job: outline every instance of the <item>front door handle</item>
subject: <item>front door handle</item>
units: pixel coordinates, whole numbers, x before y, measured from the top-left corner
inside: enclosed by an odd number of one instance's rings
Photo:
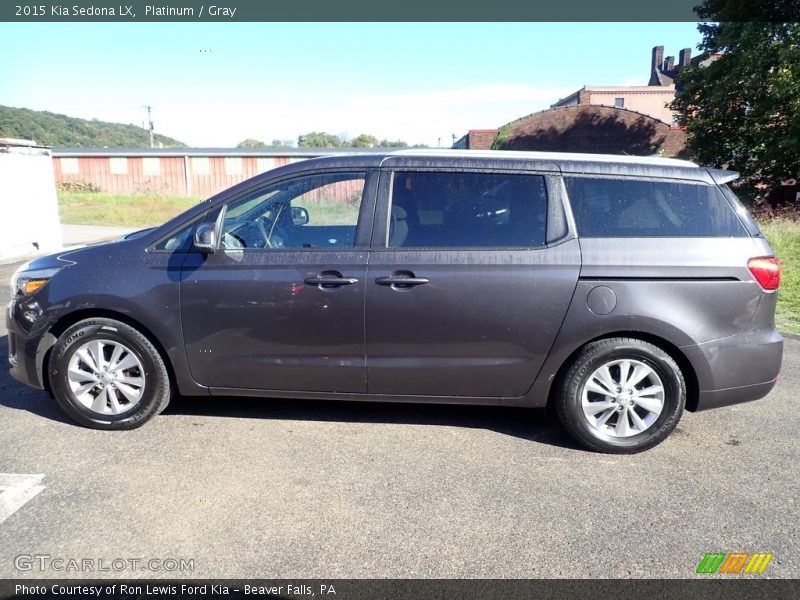
[[[393,275],[393,276],[382,277],[376,278],[375,283],[379,285],[386,285],[391,286],[396,289],[401,289],[408,288],[429,283],[430,279],[422,277],[404,276]]]
[[[328,289],[358,283],[358,279],[350,277],[343,277],[340,275],[322,275],[306,278],[303,282],[308,285],[316,285],[323,289],[327,288]]]

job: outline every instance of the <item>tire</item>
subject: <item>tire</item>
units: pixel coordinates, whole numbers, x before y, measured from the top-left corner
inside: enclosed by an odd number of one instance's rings
[[[682,372],[672,357],[658,346],[635,338],[609,338],[588,344],[578,353],[562,380],[556,406],[560,421],[575,440],[588,449],[599,452],[621,454],[632,454],[651,448],[664,441],[677,425],[683,413],[686,400],[686,386]]]
[[[142,333],[127,324],[107,318],[93,318],[81,321],[66,330],[59,338],[52,352],[49,364],[49,382],[56,400],[63,410],[80,424],[94,429],[115,430],[129,430],[139,427],[166,408],[171,396],[171,384],[164,361],[155,347]]]

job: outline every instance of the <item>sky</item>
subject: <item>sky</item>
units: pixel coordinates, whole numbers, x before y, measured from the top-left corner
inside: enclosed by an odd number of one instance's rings
[[[155,131],[194,146],[233,146],[245,139],[292,139],[311,131],[323,131],[350,138],[365,132],[383,139],[447,146],[470,129],[490,129],[543,109],[585,85],[647,85],[652,46],[665,45],[665,57],[689,46],[695,52],[701,37],[694,23],[213,23],[96,23],[1,23],[0,32],[0,104],[61,113],[77,117],[143,125],[146,119],[145,105],[151,105]]]

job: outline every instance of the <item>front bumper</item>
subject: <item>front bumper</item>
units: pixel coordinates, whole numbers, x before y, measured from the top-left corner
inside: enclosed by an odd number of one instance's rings
[[[45,388],[44,360],[47,353],[55,342],[55,337],[48,332],[49,324],[43,317],[32,323],[25,321],[21,313],[22,309],[16,300],[12,300],[9,304],[6,313],[6,324],[8,332],[8,358],[10,375],[18,381],[33,388],[41,389]]]

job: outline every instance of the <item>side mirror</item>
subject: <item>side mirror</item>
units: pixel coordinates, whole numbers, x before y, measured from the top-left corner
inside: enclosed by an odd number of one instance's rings
[[[210,254],[215,252],[217,244],[216,243],[215,224],[211,223],[202,223],[196,229],[194,237],[194,245],[197,249]]]
[[[307,209],[297,206],[293,206],[291,209],[291,215],[292,221],[294,226],[301,226],[307,224],[309,221],[309,215]]]

